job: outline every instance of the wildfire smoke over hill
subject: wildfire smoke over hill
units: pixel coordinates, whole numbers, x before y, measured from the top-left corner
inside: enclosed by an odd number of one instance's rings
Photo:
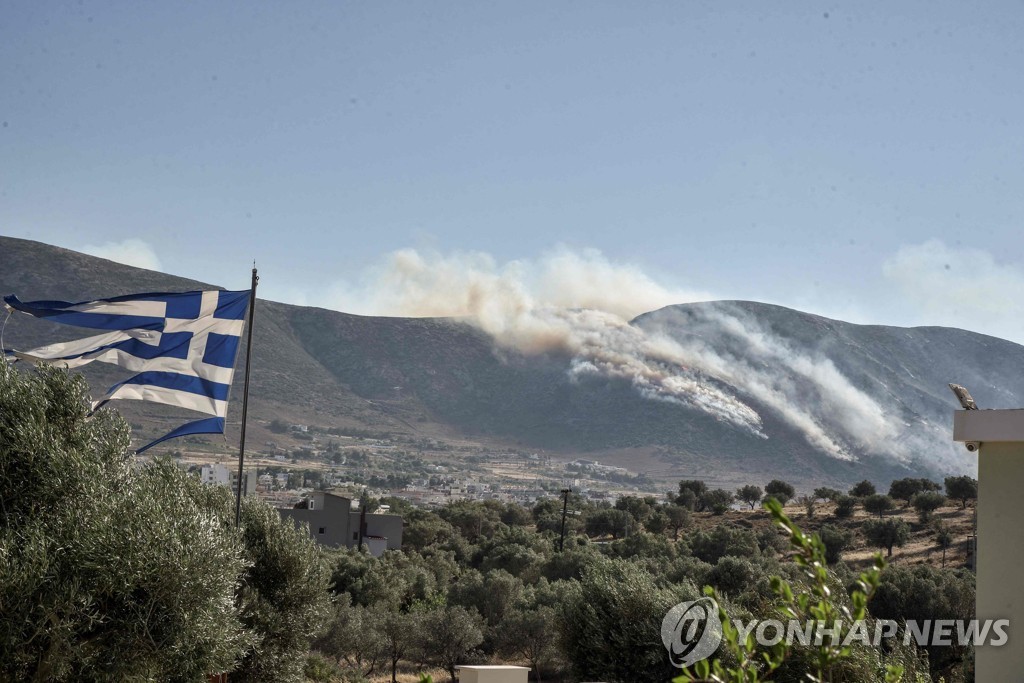
[[[560,248],[533,261],[514,261],[500,266],[489,255],[478,253],[437,254],[407,249],[393,253],[379,266],[370,270],[357,288],[341,287],[336,292],[343,308],[361,308],[347,303],[359,301],[366,313],[415,317],[450,317],[466,319],[490,335],[497,345],[526,354],[561,353],[571,355],[570,376],[595,375],[628,379],[644,397],[688,405],[766,438],[756,404],[774,411],[804,435],[810,443],[836,458],[850,460],[863,450],[903,460],[908,458],[906,443],[898,438],[904,426],[898,416],[888,414],[865,392],[853,385],[824,354],[795,351],[784,339],[764,329],[741,310],[718,305],[701,323],[716,328],[715,339],[678,333],[681,322],[669,312],[649,322],[632,323],[634,316],[671,305],[710,299],[709,294],[664,287],[637,267],[612,263],[597,251]]]

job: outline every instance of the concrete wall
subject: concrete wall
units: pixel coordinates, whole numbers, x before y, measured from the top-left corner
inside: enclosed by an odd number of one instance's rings
[[[323,545],[334,547],[348,547],[351,533],[349,525],[351,500],[347,498],[316,492],[311,498],[314,505],[313,509],[301,509],[287,508],[278,510],[283,518],[291,519],[308,529],[310,536]]]
[[[373,536],[383,536],[387,538],[387,549],[401,549],[403,526],[402,517],[398,515],[380,514],[366,514],[366,535]],[[360,512],[354,508],[350,515],[350,529],[352,533],[358,533]],[[353,544],[359,542],[353,538]]]
[[[976,654],[976,680],[981,681],[1002,681],[1019,680],[1024,668],[1024,614],[1024,527],[1021,517],[1020,502],[1024,485],[1024,443],[1006,442],[984,442],[979,450],[979,487],[977,507],[978,525],[976,572],[977,583],[976,606],[978,619],[1010,619],[1008,643],[1002,646],[978,646]]]
[[[374,537],[369,537],[364,540],[364,546],[372,557],[380,557],[384,552],[388,550],[387,543],[387,539],[385,539]]]
[[[980,645],[975,648],[976,681],[1003,681],[1020,680],[1024,667],[1024,635],[1018,631],[1024,626],[1024,583],[1021,578],[1024,567],[1024,530],[1020,510],[1021,493],[1024,489],[1024,410],[960,410],[954,412],[953,440],[978,444],[977,552],[976,557],[976,619],[1009,619],[1008,642],[1001,646]]]
[[[283,518],[290,519],[307,528],[312,538],[324,545],[332,547],[355,547],[358,543],[360,520],[360,512],[350,498],[317,491],[310,498],[312,509],[294,508],[286,508],[278,510]],[[403,521],[400,515],[366,514],[366,535],[387,537],[387,550],[401,549],[403,530]]]

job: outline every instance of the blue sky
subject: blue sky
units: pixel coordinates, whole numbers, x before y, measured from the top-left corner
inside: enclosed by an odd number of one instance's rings
[[[208,3],[83,2],[6,2],[0,11],[0,232],[106,255],[231,287],[246,287],[250,261],[259,262],[264,297],[352,310],[385,312],[366,303],[396,249],[413,248],[447,270],[467,259],[506,274],[509,262],[543,270],[552,254],[601,252],[600,261],[628,265],[671,292],[774,302],[858,322],[955,325],[1024,341],[1024,78],[1024,8],[1019,3],[823,2]]]

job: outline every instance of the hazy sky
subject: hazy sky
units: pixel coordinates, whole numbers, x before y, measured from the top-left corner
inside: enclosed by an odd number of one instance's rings
[[[774,302],[858,322],[954,325],[1024,340],[1024,6],[1017,2],[593,2],[80,2],[8,2],[0,7],[0,231],[237,288],[247,287],[250,262],[258,260],[264,297],[362,312],[375,310],[367,294],[386,281],[387,254],[414,247],[427,266],[449,271],[468,261],[485,270],[547,269],[568,253],[606,269],[624,263],[673,292]]]

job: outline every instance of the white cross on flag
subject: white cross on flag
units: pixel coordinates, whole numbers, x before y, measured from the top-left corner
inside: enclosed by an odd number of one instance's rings
[[[94,405],[94,409],[113,399],[133,399],[172,405],[208,414],[212,417],[188,423],[139,449],[140,453],[162,441],[187,434],[223,433],[228,397],[250,292],[213,290],[181,293],[141,294],[77,303],[54,301],[22,302],[14,295],[3,298],[7,309],[65,324],[108,331],[101,334],[74,341],[53,344],[26,351],[4,349],[5,355],[16,359],[60,365],[73,368],[95,361],[108,363],[139,373],[115,385]]]

